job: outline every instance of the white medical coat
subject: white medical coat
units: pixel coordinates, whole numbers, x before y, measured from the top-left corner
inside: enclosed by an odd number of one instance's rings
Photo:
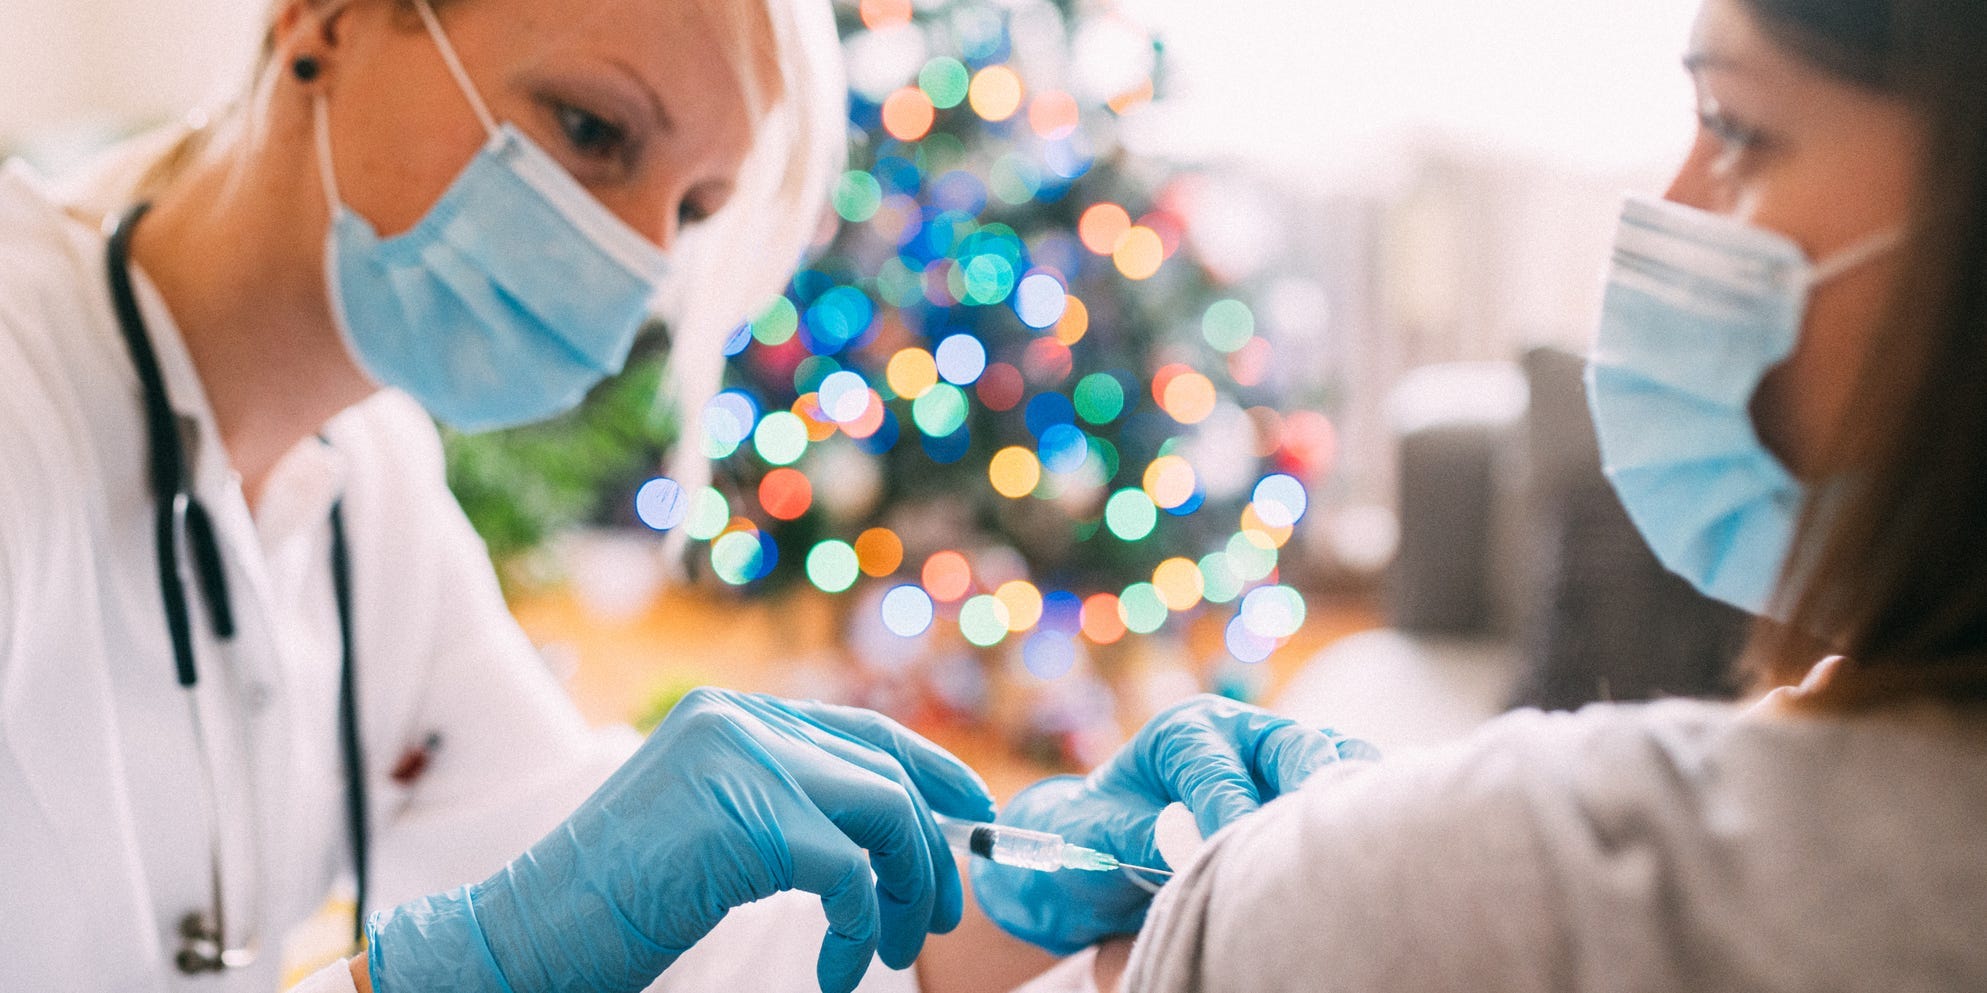
[[[195,695],[212,748],[229,915],[259,936],[263,952],[254,967],[196,978],[172,967],[180,916],[209,902],[209,824],[187,693],[176,684],[157,575],[141,393],[106,290],[103,234],[65,214],[23,166],[0,169],[0,991],[276,991],[281,935],[318,909],[349,860],[336,716],[340,646],[329,562],[329,508],[342,499],[352,563],[357,695],[373,825],[373,908],[484,877],[555,824],[635,746],[630,730],[589,730],[505,608],[484,548],[445,486],[439,437],[411,399],[386,391],[331,420],[322,434],[284,456],[252,512],[223,450],[198,377],[159,292],[138,272],[135,286],[188,451],[192,489],[213,514],[240,631],[230,644],[212,638],[196,591],[192,611],[201,681]],[[737,912],[665,977],[660,989],[814,989],[813,960],[824,924],[814,899],[788,894]],[[389,775],[402,756],[434,738],[428,770],[408,785]],[[877,967],[866,989],[915,989],[911,976]],[[352,989],[341,966],[305,983],[314,990]]]

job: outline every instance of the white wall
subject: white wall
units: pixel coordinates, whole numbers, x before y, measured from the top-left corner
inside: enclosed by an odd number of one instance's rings
[[[1680,63],[1698,0],[1122,0],[1122,10],[1161,32],[1174,74],[1164,139],[1182,151],[1236,155],[1308,179],[1337,180],[1350,167],[1384,161],[1402,139],[1437,134],[1575,169],[1620,170],[1663,155],[1692,127],[1691,90]]]
[[[258,40],[267,0],[0,0],[0,146],[17,147],[61,142],[65,136],[104,128],[121,130],[150,124],[179,114],[209,98],[231,91],[241,78]]]

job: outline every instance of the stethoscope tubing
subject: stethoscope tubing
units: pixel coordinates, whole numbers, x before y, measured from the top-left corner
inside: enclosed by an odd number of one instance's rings
[[[193,644],[190,605],[179,552],[182,536],[192,551],[193,568],[215,637],[227,642],[237,633],[232,603],[212,521],[187,484],[177,418],[170,405],[159,365],[132,287],[129,256],[132,231],[151,205],[139,202],[121,216],[106,242],[107,279],[115,315],[141,385],[147,423],[150,483],[155,503],[153,532],[164,611],[173,651],[176,683],[185,690],[201,764],[202,787],[208,810],[212,897],[209,908],[211,931],[203,929],[195,913],[181,927],[186,942],[175,962],[183,972],[194,973],[246,965],[255,958],[253,946],[229,947],[223,881],[219,794],[207,732],[194,691],[200,682]],[[341,501],[330,510],[333,585],[338,607],[341,654],[339,714],[341,763],[346,779],[345,811],[356,880],[353,942],[363,941],[369,865],[369,825],[363,754],[358,729],[352,610],[352,577]]]

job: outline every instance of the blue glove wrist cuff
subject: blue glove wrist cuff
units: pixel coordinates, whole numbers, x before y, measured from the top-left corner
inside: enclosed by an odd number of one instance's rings
[[[477,918],[469,887],[460,887],[445,893],[427,896],[373,915],[367,920],[368,962],[373,993],[427,993],[443,989],[465,993],[515,993],[497,963]]]

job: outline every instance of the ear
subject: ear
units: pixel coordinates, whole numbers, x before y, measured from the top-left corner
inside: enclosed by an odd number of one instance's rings
[[[328,69],[335,61],[340,40],[340,27],[354,0],[288,0],[279,9],[270,29],[268,42],[271,59],[287,70],[300,59],[312,60],[321,70]]]

